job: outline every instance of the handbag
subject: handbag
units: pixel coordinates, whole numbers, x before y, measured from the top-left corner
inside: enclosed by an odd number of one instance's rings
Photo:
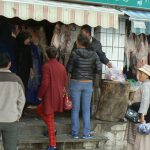
[[[72,102],[70,97],[66,89],[64,89],[63,101],[64,103],[64,110],[71,110],[72,108]]]
[[[139,121],[139,116],[138,112],[137,112],[133,110],[129,107],[128,108],[126,112],[125,117],[125,118],[134,123],[138,123]]]

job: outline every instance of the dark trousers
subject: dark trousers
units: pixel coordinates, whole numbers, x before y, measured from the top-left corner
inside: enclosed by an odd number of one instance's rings
[[[12,122],[14,123],[0,123],[0,136],[2,136],[3,146],[4,146],[4,150],[17,150],[17,143],[18,131],[17,133],[18,129],[18,123],[16,122]]]
[[[137,112],[138,112],[138,111],[140,107],[140,102],[135,102],[137,103],[133,103],[131,106],[131,109]],[[145,117],[146,122],[150,122],[150,106],[147,113],[147,115]]]

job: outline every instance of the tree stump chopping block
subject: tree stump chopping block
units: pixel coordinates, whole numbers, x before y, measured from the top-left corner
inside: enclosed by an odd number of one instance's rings
[[[102,89],[101,87],[102,92],[101,93],[101,97],[98,106],[97,110],[96,115],[95,114],[96,119],[108,121],[119,121],[123,119],[124,119],[124,115],[127,109],[129,99],[130,85],[127,83],[123,83],[112,81],[104,80],[102,83]]]

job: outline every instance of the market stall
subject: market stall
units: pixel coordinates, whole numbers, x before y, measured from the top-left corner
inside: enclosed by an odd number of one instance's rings
[[[130,28],[127,29],[126,40],[125,56],[126,56],[125,62],[126,66],[127,74],[127,78],[131,79],[136,79],[136,69],[143,66],[144,64],[148,64],[149,62],[149,52],[150,52],[149,48],[150,40],[149,36],[150,32],[150,13],[146,11],[125,10],[124,10],[122,10],[123,12],[129,16],[129,21],[131,22],[127,22],[131,24]]]
[[[27,0],[23,1],[19,0],[8,0],[4,1],[2,0],[0,3],[0,15],[10,18],[18,17],[23,20],[34,19],[32,20],[39,21],[46,20],[52,23],[60,22],[66,25],[74,23],[78,28],[83,25],[86,24],[90,25],[91,27],[95,27],[100,26],[103,28],[111,28],[118,29],[119,27],[119,15],[123,14],[123,13],[117,10],[108,8],[101,7],[97,7],[85,5],[73,4],[59,2],[47,1],[35,0],[31,1]],[[53,41],[51,42],[51,39],[48,39],[50,43],[55,43],[57,47],[61,47],[61,49],[65,49],[62,47],[67,47],[66,50],[61,50],[66,52],[70,52],[72,48],[72,46],[78,33],[78,30],[74,30],[76,27],[71,28],[73,27],[64,26],[60,26],[60,30],[55,30],[54,37],[57,33],[57,39],[56,37],[52,39]],[[58,41],[59,39],[62,43],[58,46]],[[75,32],[71,32],[73,29]],[[68,37],[66,40],[66,36]],[[66,64],[66,60],[64,63]]]
[[[150,35],[150,13],[149,11],[129,10],[122,10],[129,18],[129,20],[127,20],[127,28],[126,33],[125,60],[124,74],[125,74],[131,86],[130,95],[130,102],[132,103],[136,102],[137,99],[139,99],[139,93],[138,89],[140,84],[137,80],[138,78],[137,73],[137,69],[141,67],[146,64],[150,64]]]
[[[57,2],[49,1],[42,1],[36,0],[32,1],[26,0],[27,1],[16,0],[10,1],[12,0],[0,1],[0,15],[3,16],[1,20],[3,21],[5,16],[5,22],[9,22],[15,24],[19,23],[24,28],[31,33],[34,38],[35,43],[37,44],[41,51],[45,62],[46,56],[45,50],[47,46],[53,45],[59,49],[59,58],[58,56],[59,61],[66,65],[74,43],[80,30],[80,26],[87,24],[94,28],[93,35],[97,40],[101,41],[102,47],[103,45],[103,50],[108,58],[112,61],[113,65],[120,69],[124,68],[123,67],[124,58],[125,38],[125,19],[120,17],[123,13],[117,10],[108,8],[101,7],[97,7],[85,5],[73,4]],[[92,114],[94,115],[96,112],[100,98],[101,93],[100,88],[99,76],[95,79],[94,90],[92,105]],[[29,97],[32,97],[32,93],[33,89],[32,88],[33,82],[31,82],[30,87]],[[106,68],[103,64],[103,72],[102,70],[103,77],[106,72]]]

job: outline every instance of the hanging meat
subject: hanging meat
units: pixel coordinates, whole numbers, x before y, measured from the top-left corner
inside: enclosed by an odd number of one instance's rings
[[[147,60],[148,54],[148,42],[147,37],[143,34],[141,34],[140,37],[137,48],[137,68],[139,68],[143,66],[143,65],[148,63],[148,58]]]
[[[137,42],[138,38],[135,34],[131,33],[128,38],[127,36],[126,39],[126,45],[125,49],[126,59],[127,70],[129,70],[129,67],[136,64],[136,56],[137,46]]]
[[[70,52],[72,48],[71,37],[71,30],[70,25],[64,25],[61,27],[60,42],[59,57],[59,61],[66,66],[66,65],[68,61],[69,57],[68,53]]]
[[[60,48],[60,44],[61,34],[61,24],[59,23],[58,22],[55,26],[54,32],[53,35],[51,42],[51,46],[55,46],[58,50]]]
[[[136,55],[137,47],[137,40],[138,38],[135,34],[131,33],[128,38],[126,35],[126,41],[125,54],[125,58],[126,58],[125,62],[126,60],[125,65],[124,72],[127,76],[128,79],[133,78],[131,79],[136,79],[136,75],[137,69],[136,65],[137,63]]]
[[[45,32],[43,27],[40,27],[39,32],[38,30],[39,40],[39,48],[41,49],[43,57],[43,63],[48,60],[48,57],[46,53],[46,48],[48,47],[46,43],[47,43]]]

